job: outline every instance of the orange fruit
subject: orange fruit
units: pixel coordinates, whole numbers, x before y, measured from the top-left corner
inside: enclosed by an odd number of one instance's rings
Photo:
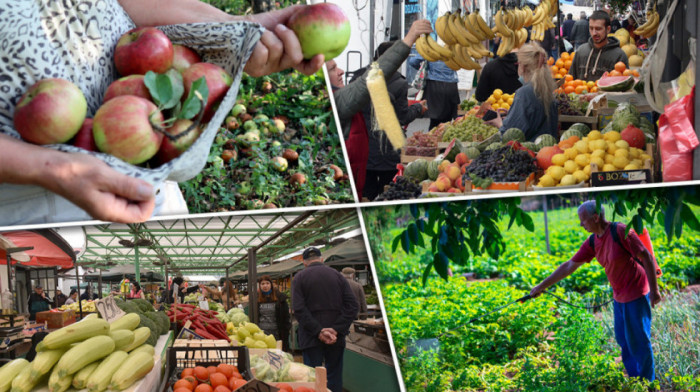
[[[619,71],[617,70],[613,70],[609,72],[609,76],[622,76],[622,73]]]
[[[553,65],[555,61],[553,57],[550,56],[547,61],[547,63],[549,66]]]
[[[179,380],[173,384],[173,389],[183,388],[191,391],[196,387],[189,380],[185,379],[181,379]]]
[[[209,366],[205,369],[209,372],[210,375],[216,373],[218,371],[216,366],[211,365],[213,366]]]
[[[622,73],[623,76],[632,76],[633,74],[633,72],[629,69],[625,69]]]
[[[596,83],[593,81],[588,81],[586,84],[587,87],[590,92],[590,88],[591,89],[596,86]]]
[[[599,87],[595,86],[591,88],[590,91],[592,93],[598,92],[598,88]]]
[[[558,73],[555,75],[554,76],[555,79],[559,79],[563,78],[563,75],[559,73]]]
[[[585,89],[586,91],[586,86],[580,85],[575,88],[575,93],[578,94],[582,94]]]
[[[569,74],[567,74],[566,76],[565,74],[565,79],[568,83],[568,81],[573,81],[573,76]]]
[[[572,61],[570,60],[566,60],[565,63],[565,67],[567,70],[570,69],[571,65],[572,65]]]
[[[234,371],[234,366],[229,364],[223,363],[222,363],[217,366],[217,370],[218,372],[223,374],[228,378],[232,376]]]
[[[192,392],[192,390],[190,389],[185,388],[181,387],[179,388],[177,388],[172,391],[175,392]]]
[[[247,381],[243,379],[239,378],[231,378],[229,382],[229,386],[232,391],[234,391],[247,383]]]
[[[634,77],[640,77],[640,75],[638,71],[636,70],[632,70],[632,73]]]
[[[228,386],[220,385],[221,386],[217,386],[214,390],[214,392],[231,392],[231,390]]]
[[[183,378],[187,377],[188,376],[193,376],[194,374],[194,368],[185,368],[181,373],[180,377]]]
[[[201,366],[196,366],[194,369],[194,375],[198,381],[203,382],[204,382],[208,381],[210,372],[205,367]]]
[[[570,59],[569,53],[568,52],[564,52],[560,54],[562,55],[560,56],[562,60],[566,60],[565,61]]]
[[[186,380],[193,384],[193,390],[199,383],[193,375],[191,376],[187,376],[181,379]]]
[[[623,61],[622,63],[621,61],[619,62],[617,62],[614,67],[615,70],[621,73],[626,69],[626,66]]]
[[[567,94],[574,93],[575,91],[575,87],[571,86],[567,86],[564,88],[564,92]]]
[[[213,392],[213,389],[209,384],[203,383],[201,384],[200,384],[195,388],[194,392]]]
[[[555,63],[555,67],[556,65],[559,69],[560,68],[564,67],[564,61],[562,59],[558,59]]]
[[[217,372],[210,375],[210,383],[213,388],[215,388],[220,385],[228,385],[228,378],[225,374]]]
[[[550,68],[553,74],[554,74],[558,73],[559,69],[559,67],[555,66],[551,66],[551,68]]]
[[[286,383],[277,383],[275,386],[282,391],[287,392],[294,392],[293,387],[290,385]]]

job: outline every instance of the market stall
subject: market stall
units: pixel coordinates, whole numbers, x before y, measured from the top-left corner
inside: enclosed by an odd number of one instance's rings
[[[491,120],[498,116],[506,120],[519,93],[508,94],[497,88],[482,103],[471,97],[460,104],[460,116],[449,122],[410,134],[402,151],[398,176],[376,200],[387,200],[510,192],[525,192],[560,188],[578,188],[689,180],[694,179],[693,155],[699,143],[693,120],[695,64],[689,49],[694,31],[689,23],[695,15],[689,17],[680,9],[687,9],[685,1],[621,2],[613,11],[633,14],[638,26],[634,32],[622,28],[608,35],[608,40],[619,46],[619,53],[624,52],[627,62],[619,61],[593,80],[574,79],[571,67],[577,52],[559,52],[548,59],[546,65],[556,83],[557,135],[542,133],[531,137],[517,127],[494,127]],[[493,16],[453,11],[437,18],[435,29],[437,36],[420,38],[416,46],[420,54],[430,61],[442,60],[453,69],[480,69],[490,60],[486,44],[496,36],[501,38],[500,57],[529,41],[542,41],[541,32],[552,28],[559,2],[547,0],[532,6],[515,2],[496,8]],[[460,42],[448,26],[460,25],[476,38],[476,42]],[[467,48],[467,53],[439,49]],[[675,56],[667,56],[669,43]],[[464,64],[464,56],[471,57],[470,64]],[[493,29],[481,29],[482,21]],[[672,34],[680,38],[680,43],[671,39]]]

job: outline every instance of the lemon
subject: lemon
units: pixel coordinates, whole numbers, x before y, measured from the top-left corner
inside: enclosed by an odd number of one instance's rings
[[[589,146],[587,142],[583,140],[580,140],[574,144],[574,148],[576,148],[578,150],[579,154],[585,154],[589,152]]]
[[[590,161],[591,164],[595,163],[600,171],[601,167],[602,168],[605,163],[604,159],[600,157],[592,157]]]
[[[578,166],[583,167],[587,166],[590,162],[590,158],[587,155],[583,154],[579,154],[574,160],[574,161]]]
[[[508,110],[509,110],[511,106],[508,102],[505,102],[501,104],[501,108]]]
[[[492,95],[496,100],[500,99],[503,94],[503,91],[501,89],[497,89],[493,91]]]
[[[608,164],[612,164],[615,156],[612,154],[606,154],[604,160],[605,163]]]
[[[630,161],[630,164],[633,164],[639,167],[639,168],[643,167],[643,163],[641,159],[634,159]]]
[[[565,162],[564,166],[564,170],[569,174],[571,174],[577,170],[578,170],[578,166],[575,161],[571,160],[569,160]]]
[[[589,142],[589,149],[592,151],[596,151],[600,150],[605,151],[607,148],[607,143],[605,140],[599,139],[598,140],[594,140]]]
[[[564,154],[567,158],[572,160],[578,155],[578,151],[576,148],[572,147],[571,148],[567,148],[564,152]]]
[[[564,164],[568,159],[566,155],[562,153],[558,153],[553,156],[551,160],[553,165],[562,166],[562,168]]]
[[[629,151],[626,149],[620,148],[615,151],[614,156],[622,156],[629,159]]]
[[[624,140],[617,140],[616,142],[615,140],[615,145],[619,148],[624,149],[628,149],[629,147],[629,143]]]
[[[500,109],[500,105],[498,103],[494,103],[493,105],[492,103],[492,108],[495,109]]]
[[[639,166],[636,165],[632,163],[626,165],[623,170],[638,170],[640,169]]]
[[[492,96],[491,96],[485,101],[491,104],[494,104],[496,102],[496,98],[495,98]]]
[[[583,168],[583,172],[586,174],[587,178],[590,178],[591,170],[591,166],[589,165]],[[600,167],[602,167],[601,165]]]
[[[642,154],[641,154],[639,158],[643,161],[649,160],[653,162],[653,158],[649,155],[644,153]]]
[[[589,132],[587,136],[589,140],[594,141],[599,140],[603,138],[603,136],[600,131],[596,130],[593,130]]]
[[[610,142],[614,142],[613,143],[621,139],[620,133],[616,131],[610,131],[604,134],[603,135],[603,139]]]
[[[604,158],[606,154],[606,150],[604,149],[595,149],[591,154],[591,158],[595,158],[596,157],[600,158]]]
[[[583,170],[578,170],[573,173],[574,178],[576,179],[576,183],[579,183],[588,180],[588,177]]]
[[[510,105],[514,104],[513,103],[514,98],[512,96],[507,99],[507,103]]]
[[[539,182],[538,185],[542,187],[552,187],[552,186],[556,185],[556,183],[554,179],[551,175],[547,174],[546,174],[541,177]]]
[[[614,143],[608,143],[606,151],[609,154],[613,155],[618,148],[617,147]]]
[[[638,158],[641,156],[642,152],[643,151],[637,148],[633,147],[629,149],[629,157],[633,158]]]
[[[612,164],[605,164],[603,167],[602,171],[608,172],[609,171],[615,171],[617,168]]]
[[[563,167],[559,166],[551,166],[548,170],[550,176],[556,181],[560,181],[565,174],[566,176],[566,172]]]
[[[615,156],[613,160],[613,164],[616,168],[621,169],[622,169],[630,163],[628,159],[626,157],[620,156]]]
[[[568,186],[575,185],[577,182],[575,177],[571,174],[566,174],[561,180],[559,184],[561,186]]]

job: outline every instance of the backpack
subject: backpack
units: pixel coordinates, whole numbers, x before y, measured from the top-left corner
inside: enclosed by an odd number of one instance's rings
[[[628,253],[632,259],[634,259],[640,266],[644,267],[641,261],[636,256],[632,255],[630,251],[626,248],[620,239],[617,230],[617,222],[611,222],[611,226],[610,228],[612,237],[614,242]],[[656,259],[653,255],[653,250],[647,249],[650,253],[652,255],[652,259],[656,273],[657,277],[661,276],[662,272],[657,263]],[[588,240],[590,247],[595,251],[595,234],[591,234]]]

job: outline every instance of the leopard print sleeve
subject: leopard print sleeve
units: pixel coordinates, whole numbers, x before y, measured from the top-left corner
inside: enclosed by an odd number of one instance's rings
[[[25,0],[21,1],[4,1],[0,11],[0,132],[19,138],[19,134],[14,130],[12,118],[15,106],[24,92],[37,81],[46,78],[62,78],[72,81],[83,91],[88,103],[88,116],[92,117],[102,102],[102,98],[109,84],[118,78],[113,59],[115,45],[121,35],[136,26],[116,0]],[[193,177],[204,167],[211,144],[221,123],[235,103],[244,66],[264,30],[261,26],[248,22],[229,22],[174,25],[158,27],[175,43],[187,46],[198,52],[204,61],[218,64],[230,72],[234,81],[216,113],[194,145],[180,157],[157,168],[146,168],[130,165],[110,155],[86,151],[70,145],[53,145],[47,147],[67,152],[78,152],[94,155],[122,173],[157,184],[167,179],[180,182]]]

